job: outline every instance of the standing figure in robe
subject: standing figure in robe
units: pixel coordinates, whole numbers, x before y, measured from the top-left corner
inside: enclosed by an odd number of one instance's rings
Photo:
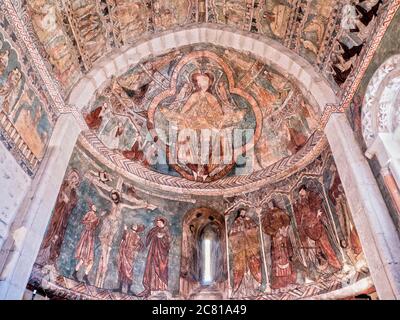
[[[73,276],[78,282],[77,274],[80,268],[83,266],[85,267],[85,272],[82,280],[89,284],[88,275],[91,270],[93,266],[94,261],[95,231],[100,221],[97,215],[97,209],[95,205],[91,205],[91,209],[85,214],[81,222],[84,226],[84,229],[82,233],[75,252],[75,258],[78,262],[75,269]]]
[[[5,50],[5,51],[0,52],[0,76],[2,76],[8,65],[9,57],[9,50]]]
[[[7,80],[4,85],[0,85],[0,109],[3,109],[6,114],[10,114],[12,112],[17,101],[17,97],[19,92],[19,85],[22,79],[22,75],[19,69],[15,68],[8,76]]]
[[[102,288],[106,278],[111,250],[113,246],[114,237],[118,229],[120,216],[123,209],[126,208],[133,210],[144,208],[149,209],[154,209],[154,206],[139,198],[125,195],[122,194],[122,178],[120,177],[117,182],[117,190],[112,190],[108,189],[107,185],[96,178],[91,174],[90,174],[85,177],[89,179],[96,188],[99,196],[110,201],[111,199],[111,208],[108,215],[102,214],[103,218],[99,233],[100,247],[100,253],[101,251],[98,267],[96,273],[96,278],[95,283],[96,287]],[[123,197],[132,204],[122,202]]]
[[[330,169],[332,176],[330,187],[328,193],[330,199],[335,207],[339,222],[342,233],[341,246],[344,248],[352,249],[354,255],[357,256],[362,252],[362,247],[358,235],[354,226],[352,222],[342,184],[335,165],[332,165]]]
[[[340,270],[342,266],[329,240],[329,235],[327,227],[328,223],[326,214],[323,206],[322,199],[315,192],[308,190],[307,186],[302,186],[299,192],[300,198],[294,205],[294,210],[301,241],[303,246],[306,250],[311,261],[320,270],[324,270],[329,266],[336,271]]]
[[[264,232],[271,237],[271,253],[272,267],[271,288],[276,289],[284,288],[291,284],[296,284],[296,273],[293,264],[293,249],[291,241],[289,237],[290,219],[289,215],[284,211],[275,205],[274,201],[272,201],[271,207],[265,215],[262,222]]]
[[[133,267],[137,253],[143,249],[144,245],[139,235],[144,229],[144,225],[133,224],[129,230],[125,225],[125,232],[122,240],[120,246],[118,258],[118,266],[119,274],[120,288],[116,291],[121,291],[125,293],[129,291],[133,281]]]
[[[46,236],[43,242],[41,250],[50,249],[48,263],[50,264],[54,264],[58,258],[66,229],[69,216],[75,207],[78,201],[77,192],[77,188],[80,182],[80,177],[78,172],[74,169],[69,172],[60,189],[56,202],[53,214],[50,221]]]
[[[242,297],[254,295],[255,291],[261,284],[262,280],[261,263],[259,234],[258,227],[254,221],[249,217],[248,217],[245,209],[241,209],[237,217],[234,222],[229,234],[230,244],[232,249],[233,263],[233,296],[242,296]]]
[[[144,290],[136,296],[143,297],[148,297],[152,291],[166,291],[168,288],[168,273],[169,253],[171,240],[171,236],[166,225],[167,221],[162,217],[160,217],[155,220],[155,226],[149,232],[146,238],[146,247],[149,247],[143,279]]]

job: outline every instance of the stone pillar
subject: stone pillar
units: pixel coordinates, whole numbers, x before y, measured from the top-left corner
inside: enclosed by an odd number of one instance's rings
[[[370,159],[376,157],[381,167],[381,174],[395,206],[398,214],[400,214],[400,194],[399,190],[400,186],[400,152],[399,129],[394,132],[382,132],[378,133],[374,141],[365,153],[366,157]]]
[[[44,158],[42,162],[39,170],[15,219],[10,231],[9,236],[0,253],[0,300],[9,299],[21,299],[23,295],[34,263],[36,258],[50,218],[60,188],[72,153],[78,137],[81,131],[79,124],[72,114],[62,114],[57,121]]]
[[[363,249],[373,281],[380,299],[400,299],[400,239],[371,169],[356,140],[345,114],[333,114],[325,128],[325,132],[331,148],[348,201],[351,213],[362,244]]]

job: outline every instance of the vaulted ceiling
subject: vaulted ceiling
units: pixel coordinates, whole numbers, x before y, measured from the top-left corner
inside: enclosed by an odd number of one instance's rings
[[[321,116],[326,106],[324,92],[330,91],[331,96],[338,92],[359,62],[358,58],[366,48],[379,14],[387,3],[381,0],[118,0],[24,0],[21,7],[27,28],[44,58],[66,101],[77,92],[86,92],[77,84],[95,69],[107,74],[107,79],[90,94],[91,98],[78,108],[90,131],[84,132],[83,143],[109,166],[116,164],[125,172],[152,182],[168,181],[162,175],[170,175],[168,185],[187,189],[197,183],[203,192],[203,183],[212,183],[219,179],[217,188],[244,186],[272,175],[281,178],[300,169],[315,159],[325,147]],[[207,119],[203,118],[201,108],[214,108],[222,105],[222,112],[232,111],[231,117],[242,115],[235,127],[254,129],[256,162],[252,169],[257,175],[228,180],[233,166],[218,168],[200,166],[170,165],[167,169],[147,164],[137,149],[142,146],[137,140],[138,136],[147,141],[143,145],[165,147],[156,131],[173,119],[181,119],[180,127],[210,125],[210,121],[217,126],[229,127],[224,119],[210,111]],[[299,68],[309,67],[319,79],[309,75],[309,81],[316,83],[325,78],[328,90],[321,90],[319,95],[308,95],[311,89],[305,85],[302,77],[283,69],[276,70],[274,65],[245,53],[251,49],[244,44],[235,50],[228,44],[205,47],[194,46],[161,53],[158,57],[142,56],[142,60],[130,63],[115,74],[100,69],[114,56],[151,39],[183,30],[189,30],[198,27],[204,27],[227,31],[277,44],[278,52],[295,57],[286,64],[288,69],[292,61],[298,61]],[[209,97],[205,106],[196,106],[190,103],[200,91],[197,74],[207,75]],[[169,152],[168,147],[164,152],[164,158]],[[77,102],[83,99],[78,95]]]
[[[212,25],[231,28],[237,31],[252,33],[275,40],[304,58],[328,79],[335,88],[342,85],[355,65],[358,56],[371,33],[378,12],[383,6],[381,0],[213,0],[43,0],[25,0],[27,13],[31,19],[31,28],[40,45],[43,55],[47,57],[56,78],[67,93],[83,74],[89,71],[103,57],[117,48],[131,45],[158,34],[199,25]]]

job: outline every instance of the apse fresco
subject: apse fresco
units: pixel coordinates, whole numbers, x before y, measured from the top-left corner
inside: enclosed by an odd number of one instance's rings
[[[330,153],[326,151],[314,162],[300,172],[281,181],[252,193],[225,198],[219,197],[196,197],[183,199],[173,194],[148,195],[146,188],[108,169],[78,144],[71,159],[30,280],[29,286],[43,289],[49,297],[75,299],[193,299],[204,298],[245,299],[299,299],[335,291],[367,278],[369,273],[336,168]],[[212,259],[205,259],[206,251]]]
[[[63,26],[63,18],[61,14],[60,8],[56,1],[52,0],[26,0],[26,8],[31,18],[32,27],[38,39],[42,46],[46,56],[51,65],[56,79],[67,89],[77,80],[80,73],[80,66],[77,60],[78,54],[78,49],[73,46],[72,42]]]
[[[80,69],[89,71],[100,58],[114,49],[135,44],[159,33],[195,26],[200,24],[218,28],[227,26],[235,30],[252,33],[275,40],[299,54],[319,69],[332,83],[339,86],[343,85],[351,72],[369,35],[373,32],[377,15],[383,1],[361,1],[357,4],[349,4],[345,1],[321,0],[300,1],[274,0],[120,0],[82,1],[24,0],[27,6],[22,6],[23,15],[28,14],[27,25],[37,37],[37,42],[43,49],[43,54],[49,61],[57,78],[68,92],[76,81],[82,74]]]
[[[299,90],[294,84],[255,58],[244,53],[209,45],[197,45],[184,47],[161,56],[143,61],[118,78],[111,79],[111,83],[97,93],[90,107],[83,111],[86,122],[104,146],[126,158],[158,172],[200,182],[209,182],[228,176],[244,174],[263,169],[286,157],[293,155],[303,147],[317,126],[316,118],[311,107],[307,104]]]
[[[31,79],[27,75],[25,67],[21,62],[22,58],[18,52],[13,46],[10,40],[6,39],[6,33],[0,26],[0,138],[14,156],[21,166],[29,175],[33,175],[44,155],[48,141],[51,135],[53,125],[49,110],[46,105],[47,101],[38,92]]]

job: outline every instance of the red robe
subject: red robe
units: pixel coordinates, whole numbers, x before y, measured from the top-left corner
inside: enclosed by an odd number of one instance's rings
[[[120,245],[119,253],[118,258],[118,263],[120,279],[122,283],[132,284],[133,280],[133,268],[135,253],[139,251],[143,248],[143,244],[137,232],[132,230],[127,230],[125,233]]]
[[[99,129],[102,122],[102,118],[100,115],[101,112],[103,107],[98,107],[91,112],[85,116],[85,120],[90,130],[97,130]]]
[[[248,217],[244,217],[239,216],[235,221],[230,232],[230,240],[233,256],[233,265],[234,293],[239,289],[242,283],[246,270],[249,269],[251,274],[256,281],[261,284],[262,280],[261,266],[260,247],[258,227],[252,219]]]
[[[336,269],[341,270],[341,264],[337,257],[335,252],[330,243],[327,231],[321,219],[326,219],[326,214],[323,207],[322,200],[318,195],[310,191],[309,193],[308,199],[300,199],[300,201],[294,205],[294,209],[297,223],[300,233],[300,237],[304,247],[308,248],[307,237],[315,241],[317,247],[325,256],[329,265]],[[321,210],[323,213],[321,217],[317,217],[318,210]]]
[[[50,250],[49,263],[54,264],[59,255],[60,250],[63,240],[66,229],[69,216],[76,205],[78,200],[77,193],[75,188],[68,190],[69,181],[64,181],[61,187],[55,206],[54,210],[46,235],[45,239],[43,240],[42,249],[45,249],[50,246]],[[63,192],[66,192],[69,198],[69,202],[65,202],[62,195]]]
[[[170,246],[170,235],[166,227],[161,228],[157,226],[150,230],[146,238],[146,247],[149,247],[145,270],[143,278],[143,285],[146,290],[157,291],[163,291],[167,290],[168,284],[168,258]],[[156,235],[160,233],[164,236],[160,238]]]
[[[296,274],[293,268],[293,264],[291,260],[293,256],[293,250],[291,242],[288,235],[282,235],[279,230],[290,225],[290,218],[285,212],[278,208],[274,208],[265,215],[263,221],[264,232],[271,236],[271,247],[272,267],[271,288],[276,289],[287,287],[290,284],[296,283]]]
[[[79,261],[80,260],[84,261],[85,264],[93,263],[94,255],[94,237],[96,228],[98,225],[100,220],[99,219],[94,211],[90,210],[85,215],[82,220],[82,224],[83,224],[85,228],[82,233],[80,240],[78,243],[75,254],[75,258]]]

